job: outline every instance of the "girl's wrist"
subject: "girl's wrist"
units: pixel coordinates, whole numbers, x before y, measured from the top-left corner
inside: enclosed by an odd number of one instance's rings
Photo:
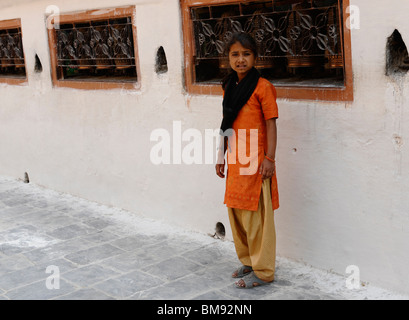
[[[274,163],[275,163],[275,159],[273,159],[273,158],[266,155],[265,154],[265,159],[266,159],[271,162]]]

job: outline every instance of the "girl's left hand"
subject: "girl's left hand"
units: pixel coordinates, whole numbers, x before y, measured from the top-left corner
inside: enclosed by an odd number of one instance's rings
[[[275,164],[272,162],[266,159],[264,159],[261,165],[259,170],[259,174],[262,175],[262,180],[270,178],[275,174]]]

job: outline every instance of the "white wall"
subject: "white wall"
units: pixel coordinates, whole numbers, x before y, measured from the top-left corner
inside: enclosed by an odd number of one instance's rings
[[[179,0],[79,1],[55,1],[51,2],[65,12],[125,5],[136,5],[137,34],[142,88],[137,91],[86,91],[52,87],[47,37],[43,15],[49,1],[28,1],[14,5],[0,4],[0,20],[21,17],[29,82],[27,86],[0,86],[0,175],[20,177],[27,171],[32,182],[98,202],[123,208],[156,219],[162,219],[199,232],[213,232],[216,221],[222,221],[230,233],[226,210],[223,204],[224,182],[215,175],[213,165],[153,165],[149,158],[151,147],[156,143],[150,141],[150,133],[157,128],[165,128],[172,132],[173,121],[182,121],[182,129],[195,128],[201,130],[219,128],[221,113],[221,97],[189,96],[183,89],[183,50]],[[409,134],[408,91],[408,76],[391,79],[385,76],[385,47],[387,38],[397,27],[409,46],[409,29],[405,13],[409,7],[400,0],[390,0],[386,6],[381,0],[351,0],[360,10],[361,30],[352,30],[352,45],[355,99],[353,103],[338,103],[279,100],[278,178],[281,207],[276,213],[279,255],[303,261],[316,267],[343,273],[348,265],[357,265],[361,270],[361,280],[409,294],[409,278],[405,274],[409,263],[409,201],[406,195],[409,185],[409,157],[406,140]],[[167,56],[169,72],[161,77],[154,73],[156,49],[163,45]],[[44,69],[41,74],[34,74],[34,53],[39,55]]]

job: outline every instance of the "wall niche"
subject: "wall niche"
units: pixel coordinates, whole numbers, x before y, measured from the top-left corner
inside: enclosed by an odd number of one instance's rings
[[[393,33],[387,38],[386,53],[386,75],[389,76],[393,75],[406,74],[409,69],[409,57],[407,48],[405,43],[400,32],[396,28]]]

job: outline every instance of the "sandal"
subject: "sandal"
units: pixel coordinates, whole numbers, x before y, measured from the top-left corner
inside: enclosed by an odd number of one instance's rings
[[[271,283],[262,280],[257,277],[254,272],[251,272],[251,273],[243,277],[243,281],[245,286],[243,287],[238,284],[238,282],[235,283],[236,287],[242,289],[246,289],[260,286],[265,285]]]
[[[251,273],[252,272],[252,268],[251,266],[247,266],[243,265],[233,272],[233,273],[237,272],[237,275],[235,276],[232,275],[232,278],[241,278]],[[244,271],[246,270],[251,270],[249,271]]]

